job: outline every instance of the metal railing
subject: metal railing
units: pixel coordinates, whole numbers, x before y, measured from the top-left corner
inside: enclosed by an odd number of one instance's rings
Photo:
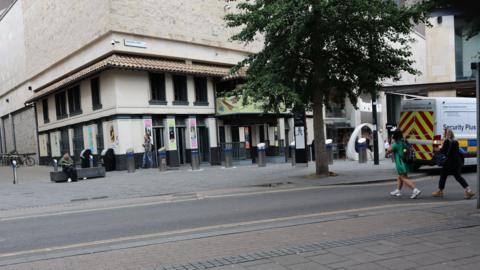
[[[246,145],[245,142],[232,142],[230,143],[220,143],[221,153],[221,159],[224,160],[224,155],[225,149],[231,149],[232,151],[232,159],[235,160],[244,160],[250,158],[250,150],[246,149]]]

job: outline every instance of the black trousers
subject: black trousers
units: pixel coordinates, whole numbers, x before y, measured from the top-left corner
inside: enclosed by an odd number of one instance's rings
[[[446,181],[448,176],[451,175],[453,175],[455,179],[463,188],[467,188],[468,187],[468,183],[466,181],[460,174],[461,169],[460,167],[456,169],[442,169],[440,176],[439,185],[439,189],[442,190],[445,188]]]
[[[70,167],[63,167],[62,170],[66,175],[67,173],[67,178],[71,178],[72,181],[77,181],[77,175],[76,171],[74,167],[68,166]]]

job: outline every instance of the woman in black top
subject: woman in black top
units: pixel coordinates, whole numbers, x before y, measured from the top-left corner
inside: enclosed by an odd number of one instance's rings
[[[458,142],[455,139],[453,131],[450,129],[446,129],[445,135],[445,140],[440,150],[440,152],[446,156],[446,160],[442,168],[439,181],[439,190],[431,194],[435,197],[442,197],[444,193],[443,191],[445,187],[446,180],[449,175],[453,175],[456,180],[465,190],[465,199],[470,199],[475,196],[465,179],[460,175],[462,164]]]

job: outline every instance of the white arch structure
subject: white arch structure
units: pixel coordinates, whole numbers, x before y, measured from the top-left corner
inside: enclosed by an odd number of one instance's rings
[[[361,131],[363,127],[367,127],[371,129],[373,132],[373,125],[368,123],[363,123],[355,128],[348,142],[346,152],[347,158],[351,160],[357,160],[359,159],[359,155],[355,150],[355,140],[356,142],[358,136],[361,135]],[[385,158],[385,154],[384,143],[382,135],[378,132],[378,139],[379,159],[382,160]],[[372,155],[367,155],[367,158],[371,160],[372,159]]]

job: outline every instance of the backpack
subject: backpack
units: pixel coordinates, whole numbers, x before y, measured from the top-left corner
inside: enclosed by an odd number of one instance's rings
[[[403,146],[403,150],[402,161],[406,163],[413,163],[413,162],[415,158],[415,152],[412,146],[407,140],[403,140],[402,142]]]

